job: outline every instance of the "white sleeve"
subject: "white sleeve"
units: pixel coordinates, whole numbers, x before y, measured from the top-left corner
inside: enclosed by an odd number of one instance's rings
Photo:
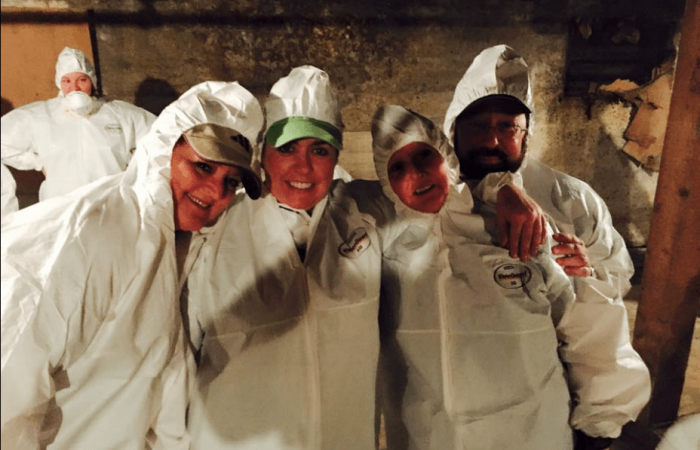
[[[497,205],[497,195],[499,190],[506,185],[515,187],[524,192],[522,176],[519,171],[514,173],[507,171],[503,172],[490,173],[479,182],[472,190],[473,195],[487,205],[495,209]]]
[[[619,297],[624,297],[631,287],[630,280],[635,271],[623,238],[613,226],[611,214],[601,197],[588,187],[581,191],[580,208],[572,208],[572,219],[576,234],[585,243],[589,258],[594,269],[596,278],[614,287]]]
[[[0,214],[4,216],[19,209],[18,202],[16,195],[16,183],[9,169],[3,164],[1,166],[1,191],[0,210]]]
[[[40,161],[37,150],[34,146],[32,121],[35,119],[29,109],[19,108],[5,114],[0,120],[0,156],[2,163],[20,170],[36,170],[41,171],[43,167]]]
[[[590,436],[615,438],[620,435],[622,426],[636,418],[650,397],[651,387],[649,371],[641,358],[631,345],[626,307],[609,284],[600,282],[590,277],[573,277],[576,300],[564,315],[557,328],[558,337],[561,343],[560,356],[568,371],[570,389],[574,405],[570,421],[573,428],[578,429]]]

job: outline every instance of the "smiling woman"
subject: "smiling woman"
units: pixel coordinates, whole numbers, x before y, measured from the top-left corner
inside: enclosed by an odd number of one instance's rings
[[[200,124],[186,131],[174,146],[171,164],[171,186],[173,193],[175,227],[179,231],[197,231],[206,226],[212,226],[229,205],[239,185],[243,183],[249,196],[256,198],[260,195],[261,183],[248,162],[252,156],[250,144],[245,136],[232,129],[212,124]]]
[[[312,66],[302,66],[292,70],[288,76],[281,79],[275,84],[265,105],[265,109],[269,126],[265,134],[263,161],[269,191],[279,202],[297,210],[311,211],[329,192],[339,151],[342,147],[342,135],[343,125],[338,104],[326,73]]]
[[[445,202],[449,189],[448,168],[442,155],[428,144],[421,142],[413,142],[401,148],[390,157],[387,167],[388,178],[392,189],[399,197],[404,204],[415,210],[426,213],[437,213]]]
[[[261,160],[264,171],[266,192],[256,201],[241,197],[220,220],[224,231],[212,235],[200,252],[209,256],[197,262],[188,281],[192,345],[201,356],[197,373],[197,386],[188,416],[193,448],[213,450],[273,448],[282,450],[331,448],[338,449],[374,449],[376,366],[379,348],[378,322],[380,250],[373,219],[361,211],[344,180],[332,180],[342,141],[340,110],[326,73],[310,65],[295,68],[273,86],[265,105],[268,128],[264,135],[265,144]]]
[[[190,359],[180,307],[182,287],[208,233],[216,233],[219,219],[240,180],[252,197],[260,193],[260,183],[249,168],[253,149],[245,143],[258,137],[264,120],[258,100],[236,82],[207,82],[193,87],[161,113],[150,132],[140,141],[131,164],[123,174],[104,178],[75,193],[13,213],[2,221],[2,427],[2,449],[145,448],[189,449],[185,418],[189,392],[187,374]],[[187,235],[187,245],[180,247],[181,235]]]
[[[279,147],[274,147],[266,144],[264,152],[263,163],[268,179],[268,187],[271,193],[278,201],[295,209],[304,210],[310,210],[327,195],[333,178],[333,173],[338,157],[338,150],[330,144],[320,139],[308,138],[301,138],[285,144]]]

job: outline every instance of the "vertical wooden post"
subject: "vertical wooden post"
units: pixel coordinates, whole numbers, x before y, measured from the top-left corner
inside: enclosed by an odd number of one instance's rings
[[[640,419],[654,425],[674,421],[677,417],[700,296],[700,0],[686,0],[669,117],[663,151],[648,244],[648,249],[642,281],[642,293],[638,308],[634,332],[634,345],[650,369],[652,380],[652,392],[651,399]]]

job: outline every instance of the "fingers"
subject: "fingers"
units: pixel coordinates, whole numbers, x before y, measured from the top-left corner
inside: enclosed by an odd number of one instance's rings
[[[558,244],[552,247],[552,253],[555,255],[565,255],[580,256],[587,260],[587,252],[585,248],[582,244],[576,244],[569,243],[565,244]]]
[[[508,228],[507,222],[502,216],[498,215],[497,220],[498,231],[500,238],[499,246],[503,248],[507,248],[507,245],[509,241],[509,237]]]
[[[565,255],[556,259],[557,263],[563,267],[568,267],[566,266],[575,267],[586,267],[590,266],[588,259],[584,255],[566,254]]]
[[[557,258],[556,261],[564,270],[569,276],[585,277],[593,275],[593,270],[586,255],[584,254],[579,254],[563,253],[564,256]],[[569,244],[555,246],[555,247],[566,248],[566,246],[571,244]],[[554,254],[554,247],[553,252]]]
[[[530,244],[530,248],[529,248],[531,257],[537,255],[538,247],[543,244],[543,240],[546,236],[546,232],[544,235],[542,232],[542,220],[536,220],[534,224],[533,229],[532,236]]]
[[[584,242],[576,236],[565,233],[556,233],[552,236],[555,241],[562,243],[578,244],[582,246],[584,245]]]
[[[509,247],[509,253],[512,258],[517,258],[520,254],[520,238],[522,231],[522,224],[512,224],[510,228]]]
[[[588,277],[593,275],[593,268],[585,266],[587,267],[564,267],[565,273],[570,276],[581,277]]]
[[[527,222],[522,228],[520,235],[520,239],[519,252],[518,254],[521,261],[525,261],[529,260],[534,253],[531,249],[532,245],[533,237],[536,235],[532,232],[534,231],[534,226],[533,222]]]
[[[539,245],[543,245],[546,241],[547,237],[547,223],[546,219],[544,215],[542,215],[540,219],[541,232],[540,243]]]

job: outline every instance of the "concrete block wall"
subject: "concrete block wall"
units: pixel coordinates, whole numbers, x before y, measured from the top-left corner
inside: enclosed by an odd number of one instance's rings
[[[192,85],[205,80],[238,80],[262,101],[274,82],[296,65],[311,64],[326,70],[339,91],[346,131],[341,163],[354,177],[374,178],[369,131],[370,120],[378,105],[394,103],[419,111],[441,125],[454,88],[474,56],[485,47],[503,43],[514,47],[531,66],[536,113],[534,134],[530,142],[530,155],[589,183],[609,204],[615,225],[632,247],[645,246],[658,174],[646,171],[620,150],[624,143],[623,134],[633,111],[632,105],[601,98],[596,99],[564,95],[570,22],[577,17],[644,17],[664,23],[678,24],[683,13],[683,0],[660,2],[645,0],[612,4],[601,0],[491,0],[480,2],[443,0],[427,3],[416,0],[309,0],[302,2],[284,2],[279,0],[201,1],[150,0],[111,2],[83,0],[21,1],[3,0],[2,6],[36,7],[61,13],[94,9],[96,22],[97,46],[105,96],[129,101],[157,112]]]

